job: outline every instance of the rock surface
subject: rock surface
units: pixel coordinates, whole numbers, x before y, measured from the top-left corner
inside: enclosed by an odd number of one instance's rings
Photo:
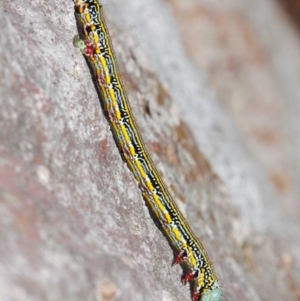
[[[281,7],[271,0],[220,1],[136,0],[102,2],[115,50],[132,107],[149,150],[178,204],[207,248],[223,287],[225,300],[300,300],[300,246],[299,239],[300,213],[300,85],[300,39]],[[72,1],[16,0],[0,3],[1,24],[0,51],[0,295],[1,301],[158,300],[168,301],[190,300],[190,289],[180,284],[181,267],[171,267],[173,252],[151,219],[134,178],[121,158],[103,113],[84,58],[72,45],[73,37],[77,32]]]

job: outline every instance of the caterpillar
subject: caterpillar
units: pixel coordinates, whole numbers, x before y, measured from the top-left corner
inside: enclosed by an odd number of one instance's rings
[[[192,301],[219,301],[223,295],[216,275],[205,248],[195,235],[190,226],[173,199],[154,163],[145,145],[130,107],[121,79],[109,34],[102,13],[103,9],[97,0],[73,0],[75,5],[75,13],[80,33],[74,39],[74,45],[84,54],[92,71],[96,87],[100,95],[100,100],[122,157],[135,177],[144,199],[151,213],[155,216],[170,244],[174,249],[175,254],[172,265],[177,264],[185,264],[187,271],[181,278],[183,285],[191,281],[192,287]]]

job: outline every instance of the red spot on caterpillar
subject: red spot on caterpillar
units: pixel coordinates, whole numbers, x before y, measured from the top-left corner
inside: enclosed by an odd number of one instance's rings
[[[90,41],[86,40],[84,41],[86,48],[84,52],[84,56],[85,55],[89,57],[93,56],[94,54],[94,47],[92,43]]]
[[[185,260],[187,255],[185,250],[181,250],[178,254],[174,259],[172,263],[172,266],[180,263],[184,261]]]
[[[181,280],[184,285],[185,285],[189,282],[195,279],[196,277],[195,271],[190,271],[188,274],[184,275],[183,275]]]
[[[198,292],[194,292],[192,296],[192,300],[194,301],[198,301],[199,300],[200,294]]]

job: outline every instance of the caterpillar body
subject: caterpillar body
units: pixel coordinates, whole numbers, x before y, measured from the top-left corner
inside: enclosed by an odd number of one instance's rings
[[[182,283],[192,282],[192,301],[219,301],[223,295],[216,275],[205,248],[195,235],[184,216],[171,196],[144,143],[133,114],[121,80],[108,31],[102,13],[102,7],[97,0],[73,0],[75,5],[75,12],[81,35],[75,37],[74,44],[85,56],[91,68],[104,110],[121,154],[137,181],[145,201],[159,223],[167,239],[174,249],[176,255],[172,264],[185,264],[189,271],[182,276]]]

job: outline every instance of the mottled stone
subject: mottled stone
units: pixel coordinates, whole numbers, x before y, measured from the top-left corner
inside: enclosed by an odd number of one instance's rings
[[[280,7],[270,0],[222,1],[132,0],[103,2],[112,39],[132,108],[151,154],[180,207],[207,248],[225,292],[224,300],[299,300],[300,292],[299,263],[300,185],[299,80],[300,52],[299,39]],[[71,42],[77,32],[72,1],[23,0],[0,3],[0,110],[0,301],[154,300],[190,300],[190,289],[180,284],[181,267],[171,267],[173,252],[151,218],[134,178],[121,158],[103,113],[85,60]]]

